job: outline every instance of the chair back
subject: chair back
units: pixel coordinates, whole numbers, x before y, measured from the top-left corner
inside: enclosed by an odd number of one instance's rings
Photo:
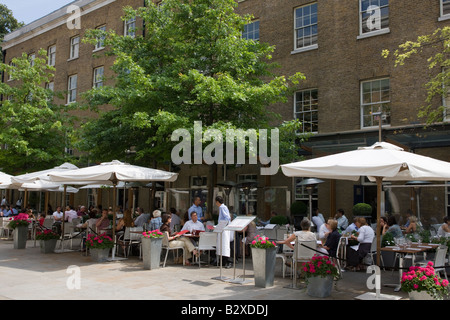
[[[311,259],[317,252],[313,250],[317,250],[317,242],[316,240],[312,241],[303,241],[297,240],[295,245],[298,247],[297,250],[297,255],[296,260],[307,261]]]
[[[200,235],[199,240],[199,244],[198,246],[199,250],[214,250],[217,244],[217,237],[218,233],[210,232],[201,232]]]
[[[166,232],[163,232],[162,247],[163,247],[167,248],[169,245],[169,234],[166,230]]]
[[[76,226],[81,223],[82,219],[80,218],[76,218],[72,219],[72,222],[73,226]]]
[[[447,250],[448,250],[448,247],[446,246],[440,245],[436,250],[434,265],[434,267],[440,268],[445,266]]]
[[[136,241],[136,240],[140,240],[142,236],[143,228],[144,227],[133,227],[129,228],[126,228],[126,230],[129,230],[129,235],[128,239]],[[131,231],[133,232],[130,232]]]
[[[54,219],[46,218],[45,218],[43,223],[43,227],[48,228],[46,229],[51,229],[54,222]]]

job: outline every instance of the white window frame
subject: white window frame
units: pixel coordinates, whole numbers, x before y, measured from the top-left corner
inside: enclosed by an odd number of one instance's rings
[[[127,36],[134,38],[136,34],[136,17],[133,18],[128,20],[125,20],[124,23],[124,35]],[[134,29],[131,33],[130,29]]]
[[[366,107],[369,107],[373,110],[369,113],[371,114],[374,112],[378,112],[379,108],[378,106],[388,104],[391,106],[391,86],[389,77],[384,77],[382,78],[378,78],[366,80],[360,82],[360,105],[361,125],[360,123],[361,129],[369,129],[374,128],[379,126],[379,124],[373,125],[374,119],[371,120],[372,124],[371,126],[364,126],[364,112]],[[363,87],[365,83],[373,83],[377,81],[382,81],[385,80],[389,80],[389,100],[382,100],[374,102],[364,103],[364,96]],[[388,127],[391,125],[389,120],[389,123],[383,124],[382,123],[382,127]],[[386,119],[386,114],[383,112],[381,117]],[[380,96],[382,91],[380,89]],[[390,117],[390,110],[389,112],[389,119]],[[372,89],[371,92],[375,92]],[[377,106],[377,108],[371,108]],[[375,117],[372,114],[371,117]]]
[[[438,21],[442,21],[450,19],[450,10],[449,13],[444,14],[444,2],[448,2],[449,7],[450,5],[450,0],[440,0],[440,18],[439,16]]]
[[[8,81],[13,81],[12,76],[12,74],[10,73],[8,73]],[[9,63],[9,64],[11,67],[15,67],[15,63],[13,63],[12,59]]]
[[[294,119],[298,119],[302,124],[302,130],[298,133],[318,133],[318,129],[317,132],[312,130],[313,126],[313,123],[316,123],[318,128],[318,97],[317,98],[317,102],[313,104],[313,100],[309,99],[310,106],[316,105],[316,108],[312,110],[304,110],[302,107],[302,111],[298,111],[297,106],[299,102],[297,99],[297,95],[301,93],[303,93],[310,92],[310,98],[314,90],[315,92],[316,90],[318,96],[318,90],[317,88],[313,88],[309,89],[301,90],[294,93]],[[305,119],[305,115],[309,113],[311,115],[310,119],[311,120],[306,122],[310,124],[311,128],[311,130],[309,131],[305,131]],[[316,113],[317,115],[316,121],[313,121],[313,113]],[[301,115],[303,117],[298,117]]]
[[[242,33],[242,38],[249,40],[259,41],[260,31],[260,20],[254,20],[244,26],[244,28],[252,27],[252,29],[250,32],[248,29],[246,33],[245,30]],[[256,34],[255,30],[257,30],[257,35],[259,36],[255,37],[255,33]],[[257,28],[255,28],[256,26],[257,23]]]
[[[68,87],[67,104],[73,103],[76,102],[77,96],[77,74],[75,74],[68,77]]]
[[[46,89],[48,89],[54,92],[54,81],[49,81],[51,82],[47,82],[46,85]]]
[[[80,41],[80,36],[75,36],[70,39],[70,55],[69,60],[75,59],[79,57]]]
[[[56,62],[56,45],[53,45],[48,47],[48,65],[51,66],[55,66]]]
[[[96,42],[94,51],[96,51],[101,50],[105,48],[104,43],[104,41],[105,37],[99,37],[101,38],[97,38],[97,44]],[[98,30],[106,31],[106,25],[102,25],[96,28]]]
[[[104,66],[100,66],[96,68],[94,68],[93,75],[93,88],[98,88],[103,86],[104,74]],[[101,71],[101,74],[98,73]]]
[[[294,50],[290,53],[293,54],[311,50],[318,49],[318,4],[319,3],[316,2],[301,6],[300,6],[294,9],[293,15],[294,21],[294,30],[293,34],[294,44]],[[296,16],[297,18],[297,10],[312,6],[316,6],[317,9],[316,14],[316,21],[315,23],[311,23],[301,27],[297,27]],[[299,47],[297,45],[298,40],[297,35],[297,30],[302,29],[304,29],[309,27],[313,28],[311,27],[316,26],[317,32],[315,33],[316,37],[316,42],[308,45],[306,45]]]
[[[359,35],[356,39],[363,39],[369,37],[385,34],[390,33],[390,29],[389,26],[384,28],[382,27],[378,30],[374,30],[366,32],[363,32],[363,24],[362,13],[363,15],[362,6],[362,1],[365,1],[363,0],[358,0],[359,2]],[[390,9],[389,6],[389,1],[387,5],[381,6],[381,8],[386,8]],[[390,16],[390,11],[388,17],[389,18]],[[381,1],[383,0],[378,0]]]

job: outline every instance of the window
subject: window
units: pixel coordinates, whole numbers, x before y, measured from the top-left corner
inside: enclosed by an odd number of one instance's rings
[[[48,48],[48,65],[51,66],[55,66],[56,60],[56,45],[53,45]]]
[[[13,80],[12,75],[12,73],[9,73],[8,77],[8,81],[9,81]],[[14,64],[11,60],[9,64],[11,67],[15,67],[15,62]]]
[[[389,0],[360,0],[360,36],[365,35],[369,36],[381,34],[389,32]]]
[[[296,50],[312,46],[317,46],[317,42],[318,34],[317,3],[312,4],[308,5],[295,9],[294,36],[295,44],[294,49]]]
[[[105,37],[103,36],[98,38],[97,37],[97,42],[94,50],[99,50],[104,48],[104,43]],[[96,28],[97,30],[106,31],[106,26],[104,25]]]
[[[53,81],[51,82],[46,83],[46,89],[48,89],[52,91],[54,91],[54,83]]]
[[[93,87],[96,88],[102,87],[103,85],[103,78],[104,72],[104,68],[103,66],[94,69],[93,83]]]
[[[76,75],[69,76],[68,83],[68,96],[67,103],[71,103],[76,102],[77,88],[77,75],[75,74]]]
[[[133,37],[135,36],[136,22],[136,18],[133,18],[126,21],[125,22],[124,35]]]
[[[443,99],[444,115],[444,121],[450,121],[450,87],[446,87],[445,83],[444,85],[443,83],[444,91]]]
[[[260,22],[258,21],[254,21],[244,26],[244,30],[242,34],[242,38],[249,40],[252,40],[259,41],[259,28]]]
[[[253,174],[238,174],[238,183],[243,183],[241,182],[252,180],[254,181],[254,185],[247,190],[242,187],[238,188],[239,205],[239,209],[234,211],[236,211],[241,215],[245,215],[247,212],[247,205],[248,207],[248,212],[252,214],[257,214],[257,196],[258,194],[257,181],[258,176]]]
[[[450,19],[450,0],[440,0],[440,16],[439,20],[445,20]]]
[[[301,133],[318,133],[318,89],[312,89],[310,90],[306,90],[295,93],[294,102],[295,103],[294,110],[294,117],[300,121],[302,125],[302,129]]]
[[[361,99],[362,129],[379,125],[380,117],[379,112],[381,109],[381,117],[382,125],[390,125],[390,80],[387,78],[381,79],[366,81],[361,83]]]
[[[33,67],[35,64],[36,55],[37,54],[33,53],[29,55],[30,67]]]
[[[78,58],[79,54],[79,45],[80,37],[78,36],[71,38],[70,43],[70,59],[73,59]]]

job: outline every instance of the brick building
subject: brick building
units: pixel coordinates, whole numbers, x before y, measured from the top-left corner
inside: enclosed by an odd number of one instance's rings
[[[416,40],[418,36],[431,33],[437,28],[448,25],[450,20],[450,0],[444,0],[370,0],[311,1],[305,0],[244,0],[239,2],[237,11],[243,14],[248,13],[254,16],[253,22],[244,28],[244,36],[277,46],[272,59],[282,66],[275,72],[288,76],[301,71],[307,78],[287,103],[270,106],[286,120],[297,118],[303,122],[303,133],[313,133],[308,141],[299,146],[299,152],[308,158],[345,151],[372,144],[378,140],[378,118],[371,113],[382,111],[382,138],[413,152],[448,161],[450,153],[449,125],[447,121],[426,127],[417,116],[419,108],[425,103],[426,93],[424,86],[430,73],[427,66],[427,58],[432,52],[425,52],[414,57],[403,66],[394,67],[393,57],[383,58],[381,54],[383,49],[395,50],[400,44],[408,40]],[[120,19],[123,5],[142,6],[143,0],[84,0],[74,2],[81,8],[81,29],[69,29],[65,21],[70,15],[64,7],[6,36],[3,46],[6,63],[23,52],[32,53],[42,47],[56,53],[54,61],[56,69],[54,89],[67,91],[67,104],[73,98],[80,99],[80,93],[98,84],[96,75],[112,76],[110,68],[114,59],[110,57],[93,58],[91,54],[102,51],[102,47],[84,43],[80,40],[87,29],[104,27],[126,33],[127,27],[140,21],[125,22]],[[288,215],[290,204],[296,200],[307,201],[306,190],[295,186],[301,179],[286,178],[280,173],[270,177],[259,175],[259,167],[247,165],[231,168],[219,165],[217,176],[210,176],[206,165],[181,166],[180,178],[160,193],[162,202],[166,207],[175,206],[181,210],[188,209],[194,193],[203,197],[211,180],[214,185],[224,180],[239,182],[250,179],[257,181],[249,193],[250,210],[266,220],[272,210]],[[325,216],[333,215],[338,208],[343,208],[350,216],[353,205],[358,202],[375,203],[376,187],[363,179],[357,183],[329,179],[319,186],[314,198],[314,205],[318,205]],[[435,216],[439,223],[444,215],[450,214],[450,187],[421,188],[422,216],[428,220]],[[408,208],[416,211],[415,193],[413,188],[386,188],[386,212],[404,214]],[[235,188],[229,196],[229,202],[239,214],[244,212],[246,200],[244,192]],[[217,187],[215,193],[223,192],[223,188]]]

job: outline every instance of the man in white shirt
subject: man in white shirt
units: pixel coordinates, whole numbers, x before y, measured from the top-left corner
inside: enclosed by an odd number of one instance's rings
[[[338,220],[338,229],[342,230],[341,231],[345,230],[348,226],[348,221],[347,217],[346,217],[343,209],[338,209],[337,211],[336,218],[337,222]]]
[[[182,229],[182,231],[184,230],[188,230],[190,234],[191,233],[195,230],[204,231],[205,231],[204,224],[199,221],[198,220],[197,214],[194,210],[191,214],[191,220],[186,221]]]
[[[61,212],[61,208],[59,205],[56,209],[56,210],[53,214],[54,219],[55,223],[57,221],[62,221],[63,216],[63,212]]]
[[[72,222],[73,219],[78,218],[77,212],[74,210],[72,206],[67,206],[66,209],[65,213],[65,217],[66,221],[71,222]]]

